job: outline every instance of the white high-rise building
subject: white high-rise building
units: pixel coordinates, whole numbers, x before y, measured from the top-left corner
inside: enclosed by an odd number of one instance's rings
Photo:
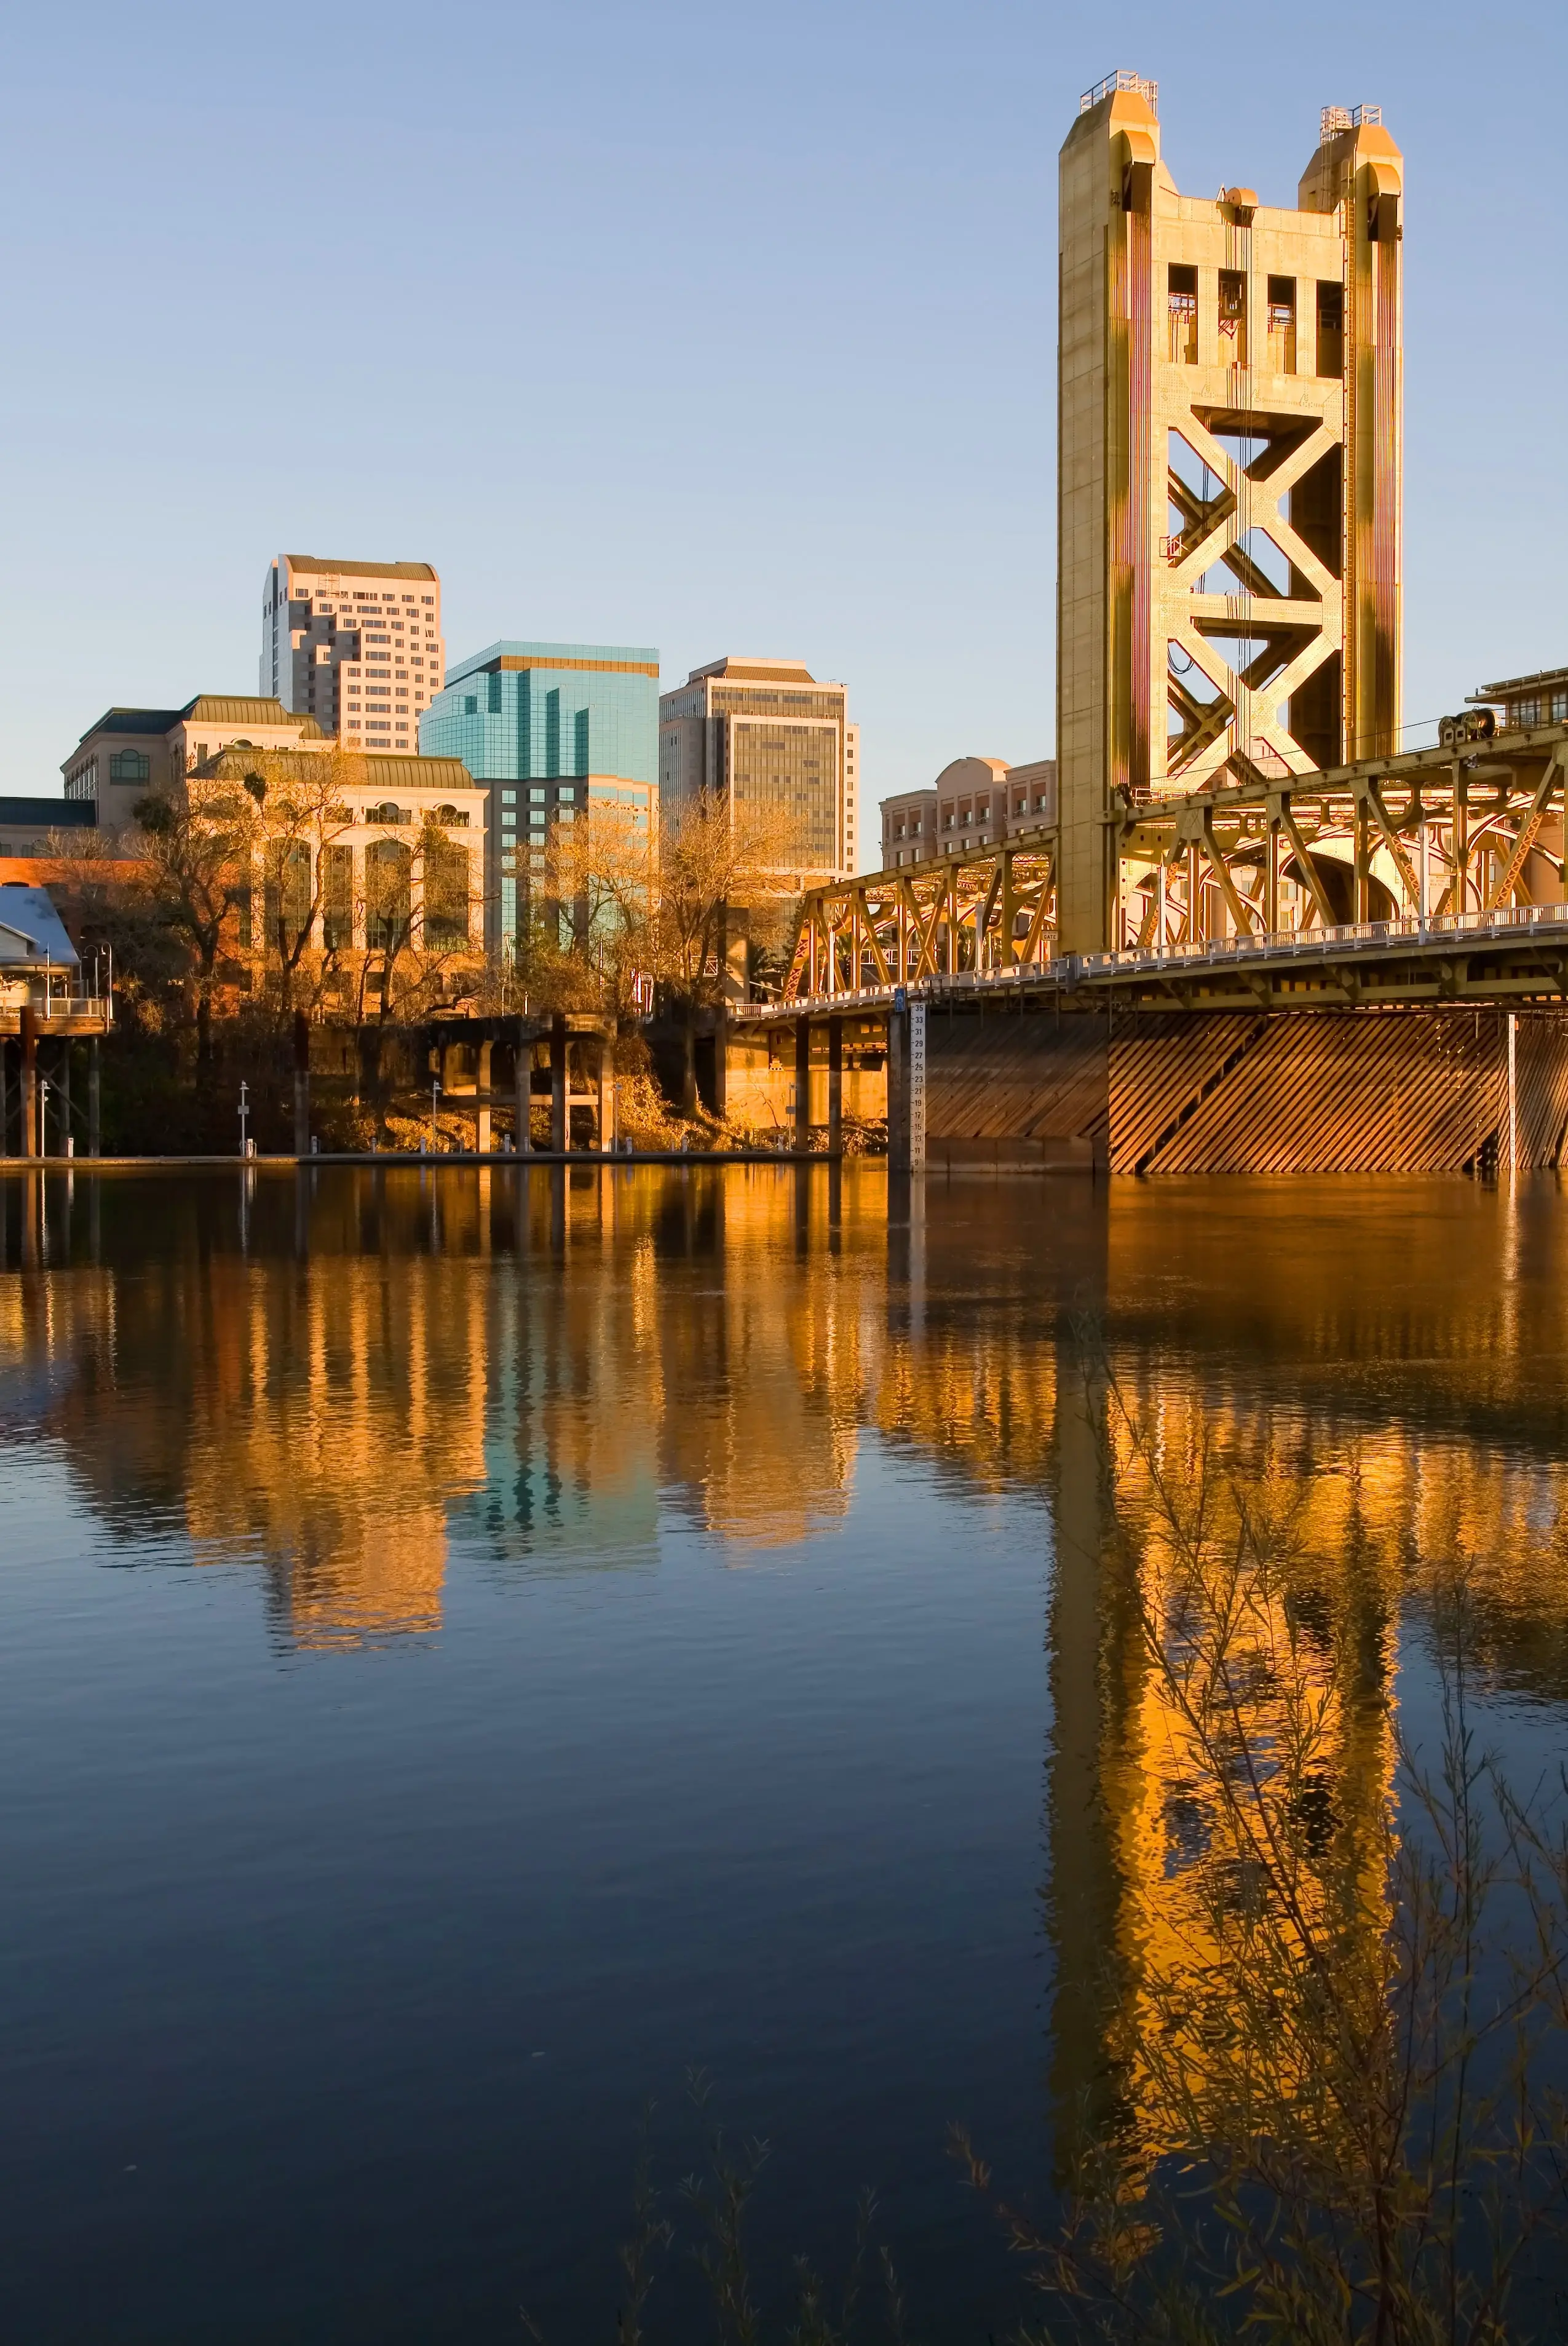
[[[418,753],[418,719],[444,680],[439,576],[433,566],[418,563],[371,563],[282,555],[271,564],[264,584],[260,688],[292,712],[315,717],[324,732],[340,736],[347,747]]]

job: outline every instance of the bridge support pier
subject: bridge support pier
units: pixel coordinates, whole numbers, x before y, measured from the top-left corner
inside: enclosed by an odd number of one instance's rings
[[[828,1066],[828,1144],[830,1154],[837,1158],[842,1152],[842,1110],[843,1023],[842,1016],[831,1015],[828,1022],[829,1061]]]
[[[90,1158],[97,1158],[101,1153],[101,1086],[99,1038],[93,1035],[88,1043],[87,1086],[87,1152]]]
[[[569,1140],[568,1090],[568,1037],[565,1014],[557,1012],[552,1021],[550,1043],[551,1094],[551,1149],[557,1154],[565,1154]]]
[[[532,1146],[530,1127],[533,1056],[533,1042],[525,1023],[519,1022],[518,1036],[514,1047],[514,1113],[515,1126],[514,1147],[518,1154],[528,1154]]]
[[[795,1147],[802,1152],[809,1148],[810,1130],[810,1063],[811,1023],[809,1017],[804,1015],[795,1021]]]
[[[37,1092],[37,1016],[31,1005],[25,1005],[20,1011],[20,1153],[24,1158],[35,1158],[39,1153]]]
[[[616,1144],[616,1095],[614,1073],[614,1041],[607,1035],[600,1044],[597,1074],[597,1137],[599,1150],[604,1154],[613,1153]]]
[[[480,1156],[489,1155],[492,1144],[492,1117],[490,1089],[493,1045],[488,1039],[478,1045],[475,1076],[475,1150]]]

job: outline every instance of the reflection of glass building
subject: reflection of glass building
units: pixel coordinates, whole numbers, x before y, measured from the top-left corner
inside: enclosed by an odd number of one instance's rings
[[[618,805],[652,828],[657,806],[658,654],[654,648],[502,642],[449,667],[447,688],[434,698],[420,726],[420,742],[425,753],[460,758],[476,780],[489,785],[487,857],[493,939],[508,944],[516,939],[520,907],[543,882],[552,827],[575,819],[593,801]]]

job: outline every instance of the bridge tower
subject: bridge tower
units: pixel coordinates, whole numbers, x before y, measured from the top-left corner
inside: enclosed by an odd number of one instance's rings
[[[1131,806],[1237,779],[1289,786],[1290,777],[1400,749],[1402,158],[1374,107],[1323,109],[1319,147],[1299,182],[1297,209],[1262,207],[1252,189],[1229,187],[1214,199],[1182,197],[1161,158],[1156,86],[1124,71],[1086,94],[1060,157],[1057,723],[1061,830],[1057,883],[1061,950],[1093,953],[1113,942],[1118,822]]]

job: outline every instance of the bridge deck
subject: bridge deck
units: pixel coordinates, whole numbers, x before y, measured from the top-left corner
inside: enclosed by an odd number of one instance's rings
[[[1135,947],[1093,955],[1060,955],[1004,969],[935,975],[902,990],[911,998],[993,997],[1135,991],[1178,1007],[1232,1006],[1238,996],[1254,1002],[1273,989],[1281,1004],[1328,994],[1337,1001],[1487,1001],[1518,997],[1555,999],[1568,994],[1568,902],[1558,904],[1503,907],[1489,912],[1369,922],[1329,928],[1226,937],[1193,946]],[[891,984],[817,994],[784,1003],[732,1005],[728,1015],[737,1022],[768,1022],[889,1007],[900,989]],[[1378,965],[1402,964],[1398,982],[1378,985]]]

